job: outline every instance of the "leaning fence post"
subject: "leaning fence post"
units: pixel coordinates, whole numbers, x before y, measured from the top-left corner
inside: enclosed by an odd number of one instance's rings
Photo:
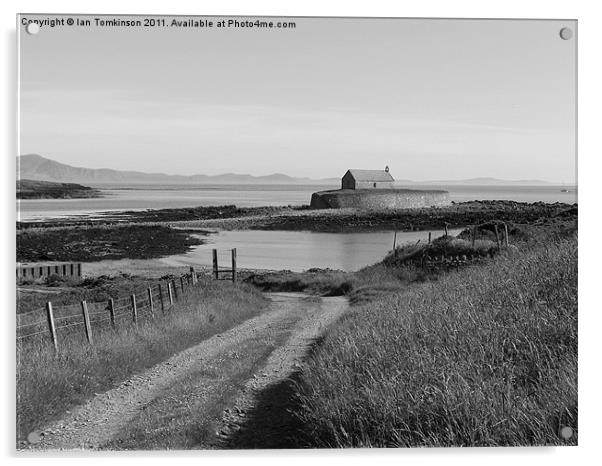
[[[152,292],[152,288],[150,287],[148,287],[148,294],[150,313],[152,319],[154,316],[154,306]]]
[[[445,236],[448,236],[448,226],[447,222],[444,226],[445,234]]]
[[[172,280],[172,289],[174,296],[174,298],[177,302],[178,298],[178,293],[176,284],[175,280],[176,279]]]
[[[213,265],[214,277],[217,281],[218,277],[218,260],[217,249],[213,249]]]
[[[138,318],[137,311],[136,298],[135,294],[132,294],[131,297],[132,309],[132,313],[133,321],[136,325],[137,324]]]
[[[165,308],[164,303],[163,293],[161,284],[159,282],[158,286],[159,296],[161,307],[162,312],[164,313]]]
[[[89,344],[93,344],[92,337],[91,327],[90,322],[88,310],[87,305],[87,303],[84,299],[82,302],[81,300],[81,305],[84,321],[85,334]]]
[[[508,246],[509,244],[509,234],[508,227],[506,223],[504,223],[505,237],[505,246]]]
[[[236,284],[237,278],[237,252],[236,248],[232,248],[232,282]]]
[[[52,303],[47,301],[46,305],[47,317],[50,337],[55,351],[58,351],[58,344],[56,330],[54,321]]]
[[[498,223],[494,224],[494,229],[496,240],[498,252],[500,249],[500,239],[497,224]]]
[[[115,313],[114,302],[113,298],[109,298],[108,302],[108,306],[110,317],[110,318],[111,325],[114,329],[116,324],[115,321]]]
[[[169,302],[170,306],[173,305],[173,297],[172,292],[171,285],[168,281],[167,286],[167,287]]]

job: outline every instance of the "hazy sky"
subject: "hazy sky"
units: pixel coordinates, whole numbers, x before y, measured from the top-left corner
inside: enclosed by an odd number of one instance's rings
[[[20,34],[21,154],[36,153],[70,165],[184,174],[250,173],[256,175],[279,173],[316,178],[341,176],[347,168],[382,168],[388,164],[396,179],[458,179],[487,176],[510,179],[536,179],[571,183],[575,177],[575,93],[576,37],[566,41],[558,37],[561,27],[577,27],[572,21],[349,19],[295,19],[296,29],[224,29],[92,27],[43,27],[37,35]]]

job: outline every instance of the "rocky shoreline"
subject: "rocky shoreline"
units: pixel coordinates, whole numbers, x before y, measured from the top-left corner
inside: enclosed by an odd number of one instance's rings
[[[17,246],[17,262],[63,261],[92,262],[104,260],[129,259],[149,259],[188,252],[194,246],[204,243],[198,236],[203,233],[195,230],[194,235],[184,230],[171,228],[164,226],[122,225],[110,227],[101,226],[93,227],[72,227],[45,229],[34,229],[18,232],[16,240]]]
[[[475,201],[452,204],[448,206],[412,209],[385,209],[381,210],[359,209],[311,209],[307,206],[258,207],[240,208],[233,205],[137,211],[109,212],[92,219],[59,219],[40,222],[17,222],[17,229],[60,227],[141,224],[175,226],[183,228],[208,228],[228,230],[248,229],[267,230],[333,232],[339,233],[377,231],[416,231],[444,227],[460,227],[497,220],[519,223],[532,223],[540,219],[563,218],[577,218],[578,204],[531,202],[500,201]]]
[[[121,212],[100,221],[63,221],[22,224],[17,224],[17,261],[97,261],[111,259],[148,259],[183,253],[202,242],[197,236],[211,230],[245,230],[304,231],[332,233],[393,231],[414,231],[462,227],[496,221],[527,225],[548,226],[552,228],[576,228],[578,209],[576,204],[523,203],[510,201],[474,201],[442,207],[374,211],[353,209],[325,209],[311,210],[306,207],[273,207],[239,208],[232,206],[155,210],[129,213]]]
[[[577,220],[578,206],[561,203],[548,204],[544,203],[525,203],[510,201],[472,201],[448,206],[417,209],[382,210],[378,211],[353,209],[326,209],[285,211],[269,215],[251,215],[240,217],[177,222],[178,226],[190,228],[213,228],[223,230],[234,230],[253,229],[257,230],[306,231],[333,233],[383,231],[417,231],[433,229],[441,229],[446,226],[453,228],[496,221],[500,221],[527,224],[569,219]]]

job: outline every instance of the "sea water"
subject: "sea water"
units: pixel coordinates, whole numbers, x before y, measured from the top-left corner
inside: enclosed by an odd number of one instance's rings
[[[219,185],[187,186],[158,185],[154,186],[97,186],[105,197],[94,199],[62,199],[20,200],[17,206],[17,219],[24,221],[37,221],[52,218],[65,218],[79,216],[94,217],[103,212],[190,207],[201,206],[235,205],[241,207],[293,205],[309,205],[312,192],[329,189],[337,189],[337,186],[299,185],[253,185],[247,186]],[[451,200],[457,202],[476,200],[509,200],[525,202],[558,202],[573,203],[577,202],[577,190],[573,187],[549,186],[430,186],[410,186],[411,189],[443,189],[449,191]]]

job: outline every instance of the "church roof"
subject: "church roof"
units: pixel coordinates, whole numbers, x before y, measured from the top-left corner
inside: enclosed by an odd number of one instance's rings
[[[384,170],[370,170],[352,169],[347,170],[353,177],[357,181],[387,182],[394,181],[394,179],[389,172],[387,172]]]

